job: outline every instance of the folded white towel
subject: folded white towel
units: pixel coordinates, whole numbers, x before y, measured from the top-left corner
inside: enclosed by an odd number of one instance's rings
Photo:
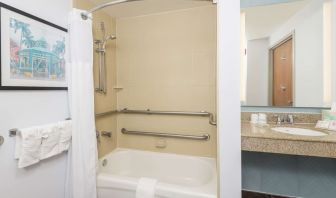
[[[49,125],[41,126],[40,125],[39,130],[42,136],[42,141],[40,151],[40,159],[45,159],[56,155],[60,153],[61,153],[60,150],[59,145],[61,134],[59,130],[58,129],[58,124],[51,124]]]
[[[19,159],[18,166],[20,168],[26,167],[30,165],[34,164],[40,161],[40,149],[42,140],[42,136],[38,128],[31,128],[21,129],[17,134],[16,138],[15,159]]]
[[[16,134],[15,138],[16,136],[15,145],[15,149],[14,158],[18,160],[19,159],[21,155],[22,145],[22,138],[20,130],[19,132],[18,130]]]
[[[58,129],[60,132],[60,139],[59,146],[60,152],[62,152],[68,150],[71,142],[72,132],[72,121],[70,120],[66,120],[68,121],[59,122],[58,125]]]
[[[137,188],[136,191],[136,198],[154,198],[155,196],[155,187],[157,183],[157,180],[149,178],[140,178],[138,182]]]
[[[38,162],[42,159],[45,159],[59,154],[64,151],[68,150],[71,142],[72,130],[72,121],[64,121],[42,126],[32,127],[25,129],[21,129],[18,133],[16,137],[15,155],[15,159],[19,159],[18,167],[21,168],[34,164]]]

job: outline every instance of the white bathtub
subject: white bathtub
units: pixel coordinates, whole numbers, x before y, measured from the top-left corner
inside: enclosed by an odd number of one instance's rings
[[[141,177],[153,178],[158,180],[155,190],[155,198],[216,198],[217,190],[216,164],[215,159],[211,158],[196,157],[183,155],[168,154],[144,151],[125,149],[117,149],[100,160],[100,169],[97,180],[98,198],[135,198],[135,194],[138,181]],[[107,160],[107,164],[103,166],[103,160]]]

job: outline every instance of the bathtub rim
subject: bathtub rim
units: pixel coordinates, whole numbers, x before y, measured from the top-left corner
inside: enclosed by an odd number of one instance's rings
[[[123,148],[117,148],[99,159],[99,171],[102,167],[102,161],[107,158],[108,159],[110,155],[121,152],[136,152],[154,154],[161,154],[180,157],[193,159],[204,160],[212,165],[215,169],[212,173],[212,178],[210,182],[206,184],[199,186],[185,186],[174,184],[162,182],[158,182],[156,188],[156,195],[162,196],[166,196],[171,195],[168,193],[178,193],[176,194],[181,195],[191,196],[195,195],[203,197],[217,197],[217,164],[215,158],[187,155],[171,153],[167,153],[151,151]],[[137,188],[138,180],[141,178],[137,178],[128,176],[122,176],[111,173],[103,172],[98,171],[97,176],[97,188],[110,189],[115,188],[128,191],[133,191]]]
[[[98,161],[101,162],[103,158],[107,158],[106,157],[113,154],[114,153],[125,151],[141,152],[157,154],[164,154],[172,156],[181,156],[189,158],[197,158],[205,160],[214,161],[216,166],[216,158],[211,157],[207,157],[194,155],[181,154],[165,152],[151,151],[147,150],[137,149],[127,148],[120,147],[116,148],[112,151],[99,158]]]

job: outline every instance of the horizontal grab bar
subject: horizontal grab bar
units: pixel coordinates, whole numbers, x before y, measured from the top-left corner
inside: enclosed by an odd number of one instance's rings
[[[119,113],[119,111],[117,110],[111,110],[113,111],[108,111],[101,113],[96,113],[95,116],[98,117],[106,116],[107,115]]]
[[[153,111],[149,109],[145,110],[130,110],[126,108],[118,112],[129,114],[138,114],[157,115],[174,115],[193,116],[202,116],[209,117],[209,124],[214,125],[216,125],[216,121],[214,120],[214,116],[212,113],[205,111],[196,112],[180,111]]]
[[[125,109],[119,110],[108,111],[103,113],[96,114],[96,117],[104,116],[106,115],[119,113],[132,114],[138,114],[157,115],[174,115],[193,116],[200,116],[209,117],[209,124],[214,125],[216,125],[217,124],[215,120],[214,121],[214,116],[212,113],[205,111],[196,112],[178,111],[153,111],[149,109],[145,110],[130,110],[126,108]]]
[[[185,139],[202,140],[208,140],[210,139],[210,135],[209,134],[197,135],[188,135],[184,134],[170,133],[150,132],[140,131],[130,131],[124,128],[122,128],[121,131],[123,134],[136,135],[152,136],[159,137],[176,138]]]
[[[153,114],[170,115],[184,115],[201,116],[206,116],[210,113],[204,111],[198,112],[194,112],[176,111],[152,111],[148,109],[149,110],[132,110],[125,109],[121,110],[122,113],[139,114]]]

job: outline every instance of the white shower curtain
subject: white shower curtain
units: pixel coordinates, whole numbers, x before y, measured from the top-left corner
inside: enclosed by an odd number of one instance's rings
[[[66,183],[66,198],[97,198],[96,187],[97,148],[95,130],[94,99],[93,70],[93,47],[92,24],[91,19],[83,20],[80,15],[84,10],[73,9],[69,17],[69,50],[70,54],[69,69],[69,99],[70,109],[73,126],[72,145],[69,153],[68,168],[68,177]]]

